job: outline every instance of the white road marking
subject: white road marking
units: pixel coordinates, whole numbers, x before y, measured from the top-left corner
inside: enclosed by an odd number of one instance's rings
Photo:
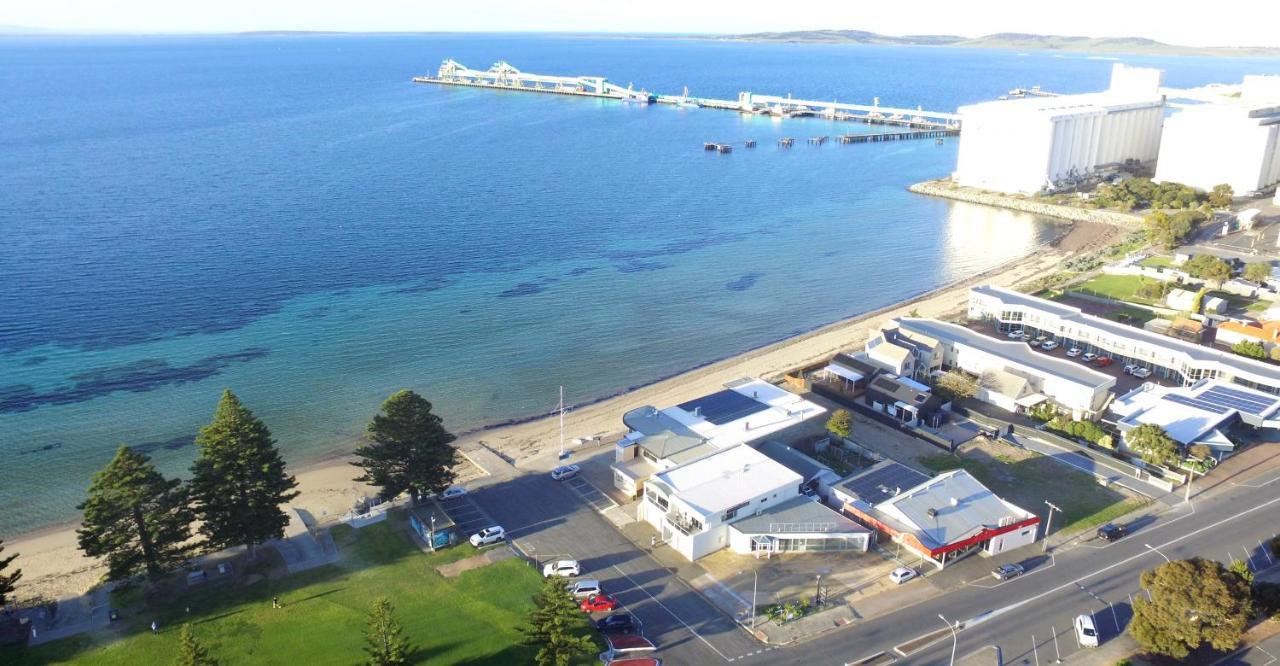
[[[1061,662],[1061,658],[1056,631],[1056,626],[1051,626],[1051,631],[1053,635],[1053,638],[1056,656],[1059,663]]]
[[[1035,658],[1035,662],[1036,666],[1039,666],[1038,653],[1035,636],[1032,635],[1033,650],[1033,654]]]
[[[1267,558],[1269,564],[1275,564],[1272,558],[1268,548],[1264,546],[1261,540],[1258,541],[1261,550]]]
[[[645,594],[672,617],[723,659],[727,661],[732,661],[705,638],[691,627],[679,616],[659,600],[646,590],[641,587],[628,575],[620,569],[617,565],[613,565],[614,569],[625,578],[637,589]]]
[[[1121,632],[1117,616],[1113,605],[1109,602],[1107,602],[1113,616],[1113,622],[1115,626],[1117,633]]]

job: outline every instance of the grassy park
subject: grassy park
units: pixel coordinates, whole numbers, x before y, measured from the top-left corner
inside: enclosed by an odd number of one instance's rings
[[[998,495],[1031,512],[1044,516],[1046,508],[1043,501],[1048,500],[1062,509],[1062,513],[1054,517],[1054,533],[1072,533],[1100,525],[1142,507],[1148,502],[1119,489],[1103,487],[1092,477],[1039,454],[999,443],[983,443],[972,446],[967,445],[960,456],[943,454],[921,457],[918,462],[936,472],[963,468]]]
[[[376,597],[389,597],[414,649],[412,664],[495,664],[531,663],[534,649],[519,645],[519,631],[541,577],[520,558],[510,558],[446,580],[433,567],[476,553],[468,544],[425,555],[405,535],[396,520],[356,530],[345,526],[334,527],[333,535],[343,556],[340,563],[288,576],[265,576],[255,582],[209,584],[165,601],[143,601],[139,592],[123,593],[117,605],[131,597],[136,601],[111,628],[27,649],[23,652],[0,652],[0,664],[169,664],[177,653],[179,627],[184,620],[193,623],[197,637],[209,647],[211,655],[224,664],[349,664],[361,662],[367,612]],[[160,634],[152,635],[148,626],[154,618],[160,622]],[[278,594],[284,608],[272,609],[272,598]]]

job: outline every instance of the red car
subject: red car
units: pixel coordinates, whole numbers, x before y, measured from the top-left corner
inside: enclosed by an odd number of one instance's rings
[[[1095,364],[1099,367],[1105,367],[1109,366],[1113,364],[1113,359],[1109,357],[1100,357],[1096,359]]]
[[[606,594],[596,594],[583,599],[580,604],[582,610],[586,613],[611,611],[617,609],[619,605],[617,600],[613,597]]]

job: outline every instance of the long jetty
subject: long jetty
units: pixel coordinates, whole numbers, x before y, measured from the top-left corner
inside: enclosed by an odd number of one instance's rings
[[[668,104],[683,107],[698,107],[735,111],[740,113],[783,118],[812,117],[871,124],[902,126],[917,130],[959,132],[961,118],[955,113],[928,111],[919,106],[915,109],[880,106],[878,97],[869,105],[813,100],[740,92],[737,100],[690,97],[686,95],[664,95],[617,85],[600,76],[559,76],[524,72],[503,61],[496,63],[487,70],[474,70],[452,59],[445,59],[435,76],[414,76],[412,82],[604,98],[643,104]]]

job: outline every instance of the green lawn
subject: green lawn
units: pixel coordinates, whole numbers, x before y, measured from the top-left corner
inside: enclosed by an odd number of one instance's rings
[[[1158,256],[1152,256],[1142,261],[1141,266],[1157,268],[1176,268],[1171,257],[1156,255]]]
[[[1140,276],[1100,274],[1075,287],[1074,290],[1116,300],[1154,305],[1155,303],[1149,299],[1138,297],[1136,293],[1143,280]]]
[[[1054,517],[1054,533],[1071,533],[1102,524],[1143,506],[1147,501],[1133,498],[1117,490],[1101,487],[1092,476],[1075,470],[1043,456],[1009,446],[1009,453],[992,456],[981,450],[971,450],[959,457],[943,454],[918,458],[921,464],[937,472],[963,467],[996,494],[1026,510],[1044,517],[1046,509],[1043,501],[1048,500],[1063,510]]]
[[[131,611],[113,630],[75,637],[19,652],[0,652],[0,664],[169,664],[175,655],[179,624],[188,618],[184,609],[188,607],[197,635],[222,664],[280,664],[285,665],[356,664],[362,659],[363,633],[368,608],[378,596],[389,596],[415,650],[413,664],[498,664],[531,663],[533,650],[519,645],[518,631],[540,582],[539,574],[517,557],[445,579],[432,566],[475,553],[468,545],[429,555],[421,553],[390,520],[358,531],[342,525],[333,531],[344,557],[340,564],[246,586],[212,586],[165,603]],[[158,636],[151,635],[148,625],[156,617],[163,628]],[[271,597],[278,594],[285,607],[278,610],[271,608]]]

